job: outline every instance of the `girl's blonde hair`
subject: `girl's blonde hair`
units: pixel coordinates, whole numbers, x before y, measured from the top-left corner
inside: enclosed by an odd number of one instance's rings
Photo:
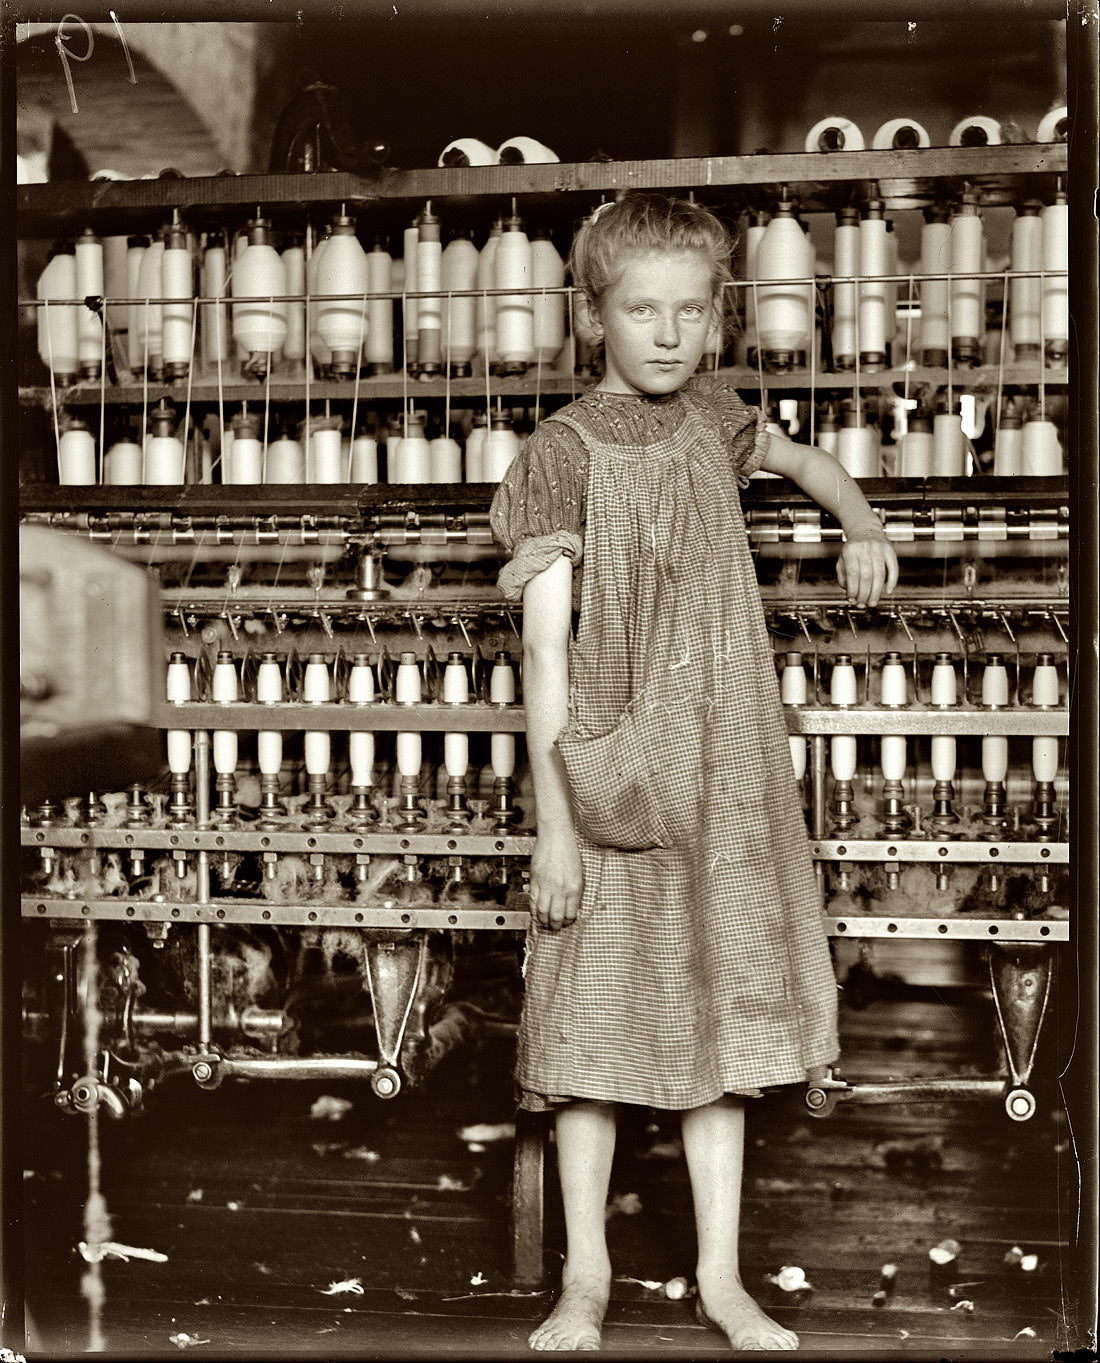
[[[590,302],[597,305],[607,289],[613,285],[624,264],[624,257],[632,253],[689,249],[701,251],[709,262],[713,292],[722,296],[721,312],[726,313],[724,284],[732,280],[730,263],[734,243],[725,225],[708,209],[696,203],[654,191],[629,191],[613,203],[603,204],[583,222],[575,235],[568,260],[573,280]]]
[[[733,316],[733,290],[724,288],[733,278],[729,265],[733,251],[733,240],[724,222],[701,204],[649,189],[631,189],[612,203],[603,203],[581,223],[573,240],[568,265],[574,283],[590,305],[598,303],[622,272],[627,256],[649,251],[701,251],[710,267],[710,286],[717,302],[718,324],[723,342],[728,341],[737,325]]]

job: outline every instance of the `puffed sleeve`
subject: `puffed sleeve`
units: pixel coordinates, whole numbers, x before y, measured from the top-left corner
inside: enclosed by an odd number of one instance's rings
[[[512,556],[499,573],[498,584],[504,596],[511,601],[521,597],[525,584],[563,554],[579,565],[582,557],[586,505],[587,455],[582,442],[571,428],[551,419],[542,423],[530,436],[499,485],[489,512],[494,537]]]
[[[701,376],[691,380],[687,388],[696,400],[704,404],[718,423],[723,440],[730,452],[739,485],[745,487],[750,476],[760,468],[767,453],[770,436],[766,429],[766,416],[763,409],[747,405],[729,383],[712,376]]]

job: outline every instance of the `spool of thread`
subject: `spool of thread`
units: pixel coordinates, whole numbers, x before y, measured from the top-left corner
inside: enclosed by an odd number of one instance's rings
[[[79,369],[77,306],[72,301],[62,304],[53,300],[74,300],[77,292],[75,256],[72,251],[61,250],[51,257],[37,280],[36,298],[50,302],[37,309],[38,339],[39,354],[58,384],[64,386],[74,382]]]
[[[201,304],[200,325],[203,363],[212,369],[229,359],[229,327],[226,304],[217,300]],[[227,255],[224,233],[219,230],[208,235],[202,258],[201,290],[204,297],[213,300],[226,297]]]
[[[873,137],[872,143],[873,149],[904,150],[930,146],[929,134],[921,124],[915,120],[903,116],[886,121],[878,128]]]
[[[934,707],[944,708],[956,705],[958,697],[957,677],[953,657],[948,653],[937,653],[931,676],[931,702]]]
[[[420,702],[422,697],[421,677],[416,652],[408,651],[400,654],[395,680],[395,701],[399,704],[415,704]]]
[[[985,264],[984,228],[979,212],[977,195],[968,189],[963,194],[957,211],[951,218],[951,248],[950,261],[951,353],[957,364],[978,364],[981,359],[981,339],[984,332],[984,287],[978,276]]]
[[[1008,306],[1009,334],[1016,363],[1023,363],[1038,359],[1041,349],[1041,284],[1038,273],[1042,265],[1042,240],[1041,203],[1033,200],[1018,206],[1012,228],[1010,246],[1010,270]],[[1016,271],[1031,272],[1030,276],[1015,277]]]
[[[806,704],[808,693],[808,684],[802,654],[796,651],[788,651],[785,656],[780,682],[781,700],[784,705],[798,706]]]
[[[166,671],[166,698],[169,703],[179,704],[189,702],[192,695],[190,669],[186,654],[174,650],[170,655]],[[191,771],[192,741],[190,729],[167,730],[166,739],[167,759],[170,772],[174,775],[181,776]]]
[[[982,674],[981,697],[982,705],[993,709],[1006,707],[1009,702],[1009,688],[1008,675],[1002,655],[990,652],[986,658],[986,664]]]
[[[864,149],[865,145],[863,134],[857,125],[845,118],[838,116],[829,116],[816,122],[806,134],[804,150],[808,153],[818,152],[859,151]]]
[[[462,481],[462,448],[455,439],[445,436],[435,438],[429,442],[429,458],[430,480],[435,483],[457,483]]]
[[[161,403],[150,413],[150,433],[146,442],[144,458],[144,482],[149,485],[171,485],[182,484],[185,480],[185,453],[183,443],[176,433],[175,415],[166,404]]]
[[[304,363],[306,355],[306,314],[304,297],[306,289],[306,260],[303,242],[300,234],[294,234],[281,252],[286,275],[286,290],[296,301],[287,303],[287,332],[282,349],[284,359],[295,364]]]
[[[77,239],[74,252],[77,297],[84,299],[89,297],[102,299],[105,293],[103,244],[89,227]],[[99,378],[102,368],[101,359],[103,336],[101,316],[86,305],[77,310],[77,344],[79,369],[83,378],[93,380]]]
[[[390,482],[416,484],[432,482],[430,446],[425,433],[423,413],[415,412],[409,415],[406,433],[401,439],[396,451],[392,452],[388,461]]]
[[[476,347],[476,299],[471,295],[476,285],[479,252],[469,235],[456,235],[444,248],[441,260],[441,282],[444,292],[442,315],[442,336],[443,358],[454,377],[467,377],[471,371],[471,363]],[[448,291],[467,294],[470,296],[448,296]]]
[[[323,654],[309,654],[303,676],[302,691],[303,702],[307,704],[321,704],[332,700],[331,676],[327,661]],[[331,761],[331,735],[326,731],[308,730],[304,739],[304,755],[307,775],[320,778],[328,773]]]
[[[366,788],[371,786],[375,754],[375,737],[371,731],[351,731],[348,736],[348,754],[350,773],[350,783],[352,787]],[[357,671],[353,665],[352,672]]]
[[[141,267],[145,252],[148,248],[148,237],[135,235],[128,239],[126,274],[127,284],[127,296],[130,301],[127,310],[127,349],[128,367],[135,375],[143,372],[144,356],[138,342],[141,325]]]
[[[1041,284],[1042,325],[1047,363],[1054,365],[1067,364],[1069,328],[1068,260],[1069,248],[1068,225],[1068,205],[1065,193],[1058,191],[1053,203],[1044,207],[1041,213],[1041,254],[1043,273]]]
[[[265,481],[274,484],[297,484],[305,482],[305,455],[300,441],[285,433],[269,444],[267,455]]]
[[[470,696],[468,676],[463,655],[457,652],[450,652],[444,670],[442,692],[442,699],[445,704],[463,704],[468,703]]]
[[[830,680],[830,704],[840,707],[847,707],[857,704],[857,686],[856,675],[851,656],[846,654],[836,654]]]
[[[830,744],[830,766],[834,780],[838,782],[850,782],[854,779],[857,768],[857,742],[854,735],[837,735],[832,737]]]
[[[194,285],[191,253],[186,231],[176,220],[166,232],[161,266],[163,295],[166,299],[162,311],[162,352],[166,378],[170,381],[185,378],[189,372],[191,360]]]
[[[516,687],[515,674],[510,655],[507,650],[498,650],[495,655],[490,675],[490,703],[500,705],[510,705],[516,702]]]
[[[347,216],[338,216],[332,220],[331,232],[317,261],[312,282],[312,290],[316,298],[314,306],[315,325],[318,336],[329,352],[329,368],[334,378],[348,378],[357,375],[367,324],[363,298],[368,288],[367,258],[356,233],[355,220]],[[333,295],[352,295],[339,299]]]
[[[261,657],[256,676],[256,698],[258,703],[266,705],[281,703],[284,698],[282,674],[276,655],[272,652],[265,652]],[[257,765],[262,776],[272,779],[278,777],[282,766],[283,752],[283,736],[280,730],[259,730],[256,735],[257,747]]]
[[[533,297],[530,293],[498,294],[496,302],[496,349],[502,373],[522,373],[535,358]],[[505,220],[494,258],[494,276],[496,289],[512,289],[530,285],[532,281],[532,248],[521,219],[516,215]]]
[[[403,295],[401,302],[404,333],[405,367],[415,371],[419,358],[419,299],[407,295],[416,291],[418,278],[417,251],[419,236],[419,218],[414,218],[411,224],[405,228],[403,235],[402,283]]]
[[[438,292],[442,282],[442,243],[439,219],[433,214],[429,202],[419,216],[416,262],[416,290],[426,296],[418,300],[418,363],[420,374],[431,375],[439,373],[442,367],[442,300]]]
[[[282,677],[276,654],[272,652],[263,653],[257,670],[256,685],[256,699],[259,704],[272,704],[281,703],[284,697]]]
[[[260,426],[258,416],[242,413],[233,418],[233,438],[230,457],[228,461],[223,458],[222,474],[224,483],[252,485],[263,483],[263,448],[259,435]]]
[[[450,141],[440,154],[437,163],[438,167],[457,167],[494,165],[498,163],[498,156],[496,150],[477,138],[465,137]]]
[[[983,736],[981,748],[983,779],[988,783],[1002,784],[1006,781],[1008,766],[1008,739],[1002,736]]]
[[[880,766],[885,781],[899,782],[904,779],[907,763],[907,741],[903,735],[886,735],[881,738],[880,757]]]
[[[190,669],[186,654],[176,651],[171,654],[166,671],[166,700],[171,703],[182,703],[190,701],[192,696]]]
[[[308,471],[308,481],[319,484],[333,484],[345,482],[345,477],[340,424],[337,418],[323,419],[311,423],[310,446],[310,459]]]
[[[234,299],[255,299],[232,303],[231,320],[233,340],[248,358],[243,362],[246,373],[264,376],[286,340],[288,328],[286,302],[276,301],[287,294],[286,265],[269,240],[270,222],[257,217],[248,223],[246,241],[235,261],[229,284]]]
[[[501,480],[520,451],[520,440],[508,418],[493,414],[484,447],[482,458],[482,481],[495,483]]]
[[[905,666],[898,652],[888,652],[884,660],[880,680],[881,705],[890,708],[900,708],[908,705],[908,684]]]
[[[508,139],[497,148],[497,158],[500,164],[540,164],[557,163],[560,159],[550,148],[533,138],[525,136],[517,136]]]
[[[853,410],[845,413],[842,426],[838,435],[836,459],[852,478],[870,478],[879,476],[881,465],[878,435],[876,430],[862,423],[858,414]]]
[[[375,739],[372,731],[350,731],[348,737],[348,756],[350,771],[350,783],[353,788],[365,789],[371,786],[375,752]],[[364,654],[356,654],[348,674],[347,691],[347,703],[358,706],[372,704],[375,698],[373,675],[368,656]]]
[[[1056,426],[1052,421],[1033,418],[1024,423],[1022,432],[1021,455],[1021,473],[1026,476],[1055,477],[1063,474],[1063,454]]]
[[[889,272],[889,250],[883,201],[875,199],[869,202],[859,225],[859,273],[861,280],[858,291],[860,360],[863,367],[874,372],[885,368],[887,356],[887,342],[893,338],[894,324],[888,315],[889,288],[880,278]]]
[[[74,420],[60,434],[57,456],[59,480],[59,485],[95,485],[97,480],[95,439],[85,423]]]
[[[466,482],[481,482],[486,481],[484,469],[484,451],[488,433],[488,422],[484,413],[476,413],[473,418],[471,430],[466,442]]]
[[[398,773],[401,777],[411,778],[419,776],[422,756],[422,741],[420,732],[398,732],[396,736],[396,762]]]
[[[781,700],[784,705],[798,707],[806,703],[808,694],[806,673],[801,654],[795,651],[786,653],[780,680]],[[800,734],[787,735],[792,763],[796,780],[801,782],[806,770],[806,739]]]
[[[962,476],[966,473],[967,442],[962,427],[962,416],[956,412],[942,412],[935,415],[933,426],[933,443],[932,474],[936,476]]]
[[[857,338],[858,303],[856,283],[838,282],[845,277],[854,278],[860,274],[860,243],[861,235],[859,211],[853,207],[837,210],[834,237],[834,271],[837,281],[832,285],[833,308],[832,343],[834,370],[849,371],[855,368],[858,347]]]
[[[106,307],[107,322],[116,344],[116,357],[119,353],[117,348],[120,342],[126,357],[119,367],[128,368],[128,304],[120,301],[128,298],[127,267],[128,237],[124,235],[107,235],[102,238],[104,280],[103,291],[106,296],[115,300]]]
[[[1002,144],[1003,139],[1001,124],[992,118],[980,115],[972,115],[961,120],[952,128],[949,138],[949,146],[982,147]]]
[[[925,209],[921,235],[920,272],[924,275],[943,275],[938,279],[923,279],[920,285],[919,347],[924,365],[946,367],[950,350],[948,315],[950,289],[948,276],[951,266],[951,229],[947,212],[941,205],[932,205]]]
[[[161,303],[152,301],[163,296],[163,265],[165,246],[164,236],[161,232],[147,247],[142,257],[140,270],[137,345],[137,370],[158,378],[163,375],[163,308]]]
[[[228,704],[236,702],[239,697],[239,683],[233,653],[224,649],[218,652],[212,676],[211,691],[212,699],[215,704]],[[235,730],[215,730],[212,737],[212,755],[215,772],[219,775],[231,775],[235,773],[238,759],[238,736]]]
[[[350,482],[355,483],[378,483],[378,443],[374,436],[366,432],[361,432],[352,440],[350,466]]]
[[[1021,419],[1014,409],[1010,409],[1006,407],[1002,412],[995,436],[993,474],[999,477],[1014,477],[1020,475],[1023,470],[1022,458],[1023,428]]]
[[[1067,106],[1061,105],[1053,108],[1045,114],[1039,123],[1036,135],[1036,141],[1040,143],[1057,142],[1066,142],[1068,138],[1070,120]]]
[[[1059,766],[1059,746],[1057,736],[1039,736],[1032,739],[1032,770],[1036,782],[1045,783],[1055,783]]]
[[[393,298],[370,297],[367,304],[367,330],[365,355],[371,375],[391,373],[394,367],[394,337]],[[375,240],[367,257],[367,283],[370,294],[388,293],[393,287],[393,260],[383,241]]]
[[[812,283],[808,282],[814,274],[813,248],[794,215],[792,202],[784,201],[779,203],[763,235],[757,252],[756,269],[760,283],[757,289],[757,324],[760,347],[770,368],[777,372],[784,372],[794,367],[800,354],[807,352],[812,342]]]
[[[547,234],[536,232],[531,241],[531,280],[535,290],[532,295],[533,323],[535,359],[543,365],[553,365],[565,344],[565,294],[558,292],[541,294],[540,289],[560,289],[564,284],[565,263]]]
[[[932,473],[934,458],[934,437],[931,423],[927,415],[915,412],[909,418],[906,432],[899,444],[897,471],[899,477],[912,478],[924,478]]]
[[[143,482],[142,451],[141,446],[135,441],[123,438],[117,441],[108,448],[104,461],[104,483],[108,485],[139,485]]]
[[[955,736],[945,735],[933,735],[931,742],[931,768],[934,781],[938,783],[952,783],[956,774],[957,758],[957,746]]]
[[[494,665],[490,675],[490,703],[501,706],[513,705],[516,700],[516,678],[510,655],[505,649],[495,653]],[[494,790],[503,793],[502,788],[495,783],[511,781],[515,770],[516,745],[514,734],[494,732],[491,736],[490,753],[490,763],[494,778]],[[510,803],[510,796],[505,799],[505,803]]]
[[[498,358],[496,326],[497,299],[492,295],[481,293],[476,300],[477,349],[480,357],[480,367],[492,369]],[[486,242],[479,255],[475,286],[480,290],[490,290],[496,288],[495,259],[503,231],[503,222],[497,219],[493,224]]]
[[[1053,653],[1040,653],[1037,657],[1032,684],[1032,705],[1041,708],[1057,708],[1060,702],[1060,690],[1058,672]]]
[[[464,732],[445,732],[444,737],[444,764],[447,777],[453,780],[458,780],[467,776],[469,761],[469,736]]]
[[[411,652],[401,652],[395,680],[395,701],[399,704],[418,704],[422,697],[421,677],[416,654]],[[420,732],[398,732],[396,740],[397,767],[400,776],[410,778],[418,776],[422,758],[422,745]]]

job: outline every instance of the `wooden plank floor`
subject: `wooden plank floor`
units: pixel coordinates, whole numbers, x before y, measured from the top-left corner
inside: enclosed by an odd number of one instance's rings
[[[167,1263],[107,1261],[103,1323],[107,1353],[146,1359],[178,1354],[172,1336],[190,1335],[200,1356],[512,1357],[526,1354],[525,1339],[552,1294],[514,1292],[508,1278],[509,1140],[472,1150],[458,1135],[460,1127],[511,1121],[510,1042],[494,1041],[452,1058],[424,1089],[385,1105],[352,1085],[227,1085],[214,1094],[195,1091],[187,1080],[154,1096],[145,1116],[102,1126],[104,1187],[116,1241],[166,1253]],[[743,1255],[749,1283],[780,1321],[800,1332],[804,1354],[833,1358],[1050,1359],[1052,1349],[1081,1346],[1066,1326],[1066,1250],[1076,1174],[1061,1112],[1047,1093],[1033,1122],[1016,1126],[988,1102],[840,1109],[823,1122],[807,1118],[795,1093],[762,1098],[750,1106]],[[624,1116],[612,1187],[609,1233],[617,1276],[604,1347],[622,1356],[728,1358],[720,1337],[695,1325],[688,1301],[667,1299],[659,1283],[692,1273],[694,1245],[689,1192],[674,1121],[635,1110]],[[88,1307],[79,1294],[81,1221],[86,1159],[82,1122],[56,1115],[42,1102],[28,1116],[26,1217],[29,1353],[72,1354],[88,1348]],[[956,1072],[994,1063],[988,1003],[955,994],[949,1002],[926,996],[880,1001],[843,1017],[847,1077]],[[555,1280],[562,1234],[550,1179],[547,1237],[548,1283]],[[324,1091],[353,1101],[339,1122],[311,1120],[310,1105]],[[785,1294],[766,1279],[789,1264],[803,1267],[813,1291]],[[934,1272],[927,1250],[949,1236],[962,1246],[952,1270]],[[895,1290],[884,1307],[871,1305],[884,1262],[898,1265]],[[1004,1260],[1014,1246],[1039,1257],[1033,1273]],[[363,1289],[329,1294],[330,1285],[351,1280]]]

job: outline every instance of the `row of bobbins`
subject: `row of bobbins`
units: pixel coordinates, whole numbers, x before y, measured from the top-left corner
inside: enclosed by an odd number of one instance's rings
[[[342,701],[334,695],[333,669],[324,654],[309,654],[302,671],[299,701],[304,705],[343,703],[353,708],[381,703],[369,654],[352,655]],[[422,785],[423,741],[419,728],[396,731],[396,772],[399,830],[416,832],[425,816],[419,793]],[[351,827],[364,827],[378,817],[374,804],[375,734],[369,730],[348,730],[347,764],[352,802]],[[325,798],[332,785],[332,734],[308,728],[302,737],[309,798],[305,816],[308,828],[325,828],[333,816]],[[516,741],[514,733],[493,732],[490,737],[490,762],[494,788],[492,818],[498,831],[508,831],[519,816],[514,804]],[[259,810],[261,826],[285,820],[278,796],[284,761],[284,734],[278,729],[260,729],[256,736],[261,795]],[[222,824],[234,823],[239,815],[235,792],[239,756],[238,731],[215,728],[211,739],[216,795],[215,819]],[[455,831],[465,827],[470,815],[467,797],[469,734],[463,731],[448,731],[444,721],[443,764],[447,780],[448,816]],[[168,810],[171,820],[184,825],[191,820],[192,730],[183,728],[167,731],[167,752],[172,794]],[[415,652],[401,652],[395,671],[392,690],[395,705],[420,705],[425,701],[422,668]],[[442,706],[466,706],[472,699],[466,658],[459,652],[450,652],[442,671],[439,699]],[[276,705],[288,700],[283,666],[274,652],[264,652],[256,669],[255,692],[257,705]],[[216,704],[233,705],[241,700],[240,673],[232,651],[220,650],[211,675],[210,698]],[[498,651],[489,675],[489,702],[507,707],[516,703],[516,678],[509,653]],[[193,699],[192,668],[186,653],[175,651],[168,662],[167,701],[184,706]]]
[[[881,826],[891,836],[922,833],[919,818],[909,812],[905,792],[909,740],[903,735],[885,734],[878,738],[883,791]],[[1059,825],[1055,783],[1059,773],[1059,744],[1056,736],[1038,735],[1031,737],[1031,767],[1035,790],[1030,821],[1037,841],[1054,839]],[[1006,799],[1010,740],[1001,734],[981,737],[981,771],[985,784],[981,819],[984,837],[1003,837],[1010,825]],[[957,768],[957,738],[947,733],[931,737],[931,767],[934,806],[924,828],[940,836],[949,835],[961,821],[954,805]],[[837,833],[849,832],[858,822],[853,786],[858,764],[856,735],[833,735],[830,741],[830,768],[834,789],[831,824]],[[911,704],[909,674],[901,654],[892,651],[885,656],[880,673],[880,704],[885,709],[903,709]],[[1061,702],[1057,663],[1053,654],[1038,653],[1032,675],[1030,709],[1057,709]],[[1009,674],[1002,654],[988,653],[982,670],[980,704],[991,711],[1010,706]],[[958,675],[953,654],[936,653],[930,684],[930,705],[945,712],[959,704]],[[835,655],[829,685],[829,706],[847,710],[859,704],[857,674],[850,654]],[[808,704],[808,680],[801,652],[787,652],[780,678],[781,699],[786,706],[801,708]],[[788,739],[796,779],[802,781],[807,769],[806,737],[793,733]]]

